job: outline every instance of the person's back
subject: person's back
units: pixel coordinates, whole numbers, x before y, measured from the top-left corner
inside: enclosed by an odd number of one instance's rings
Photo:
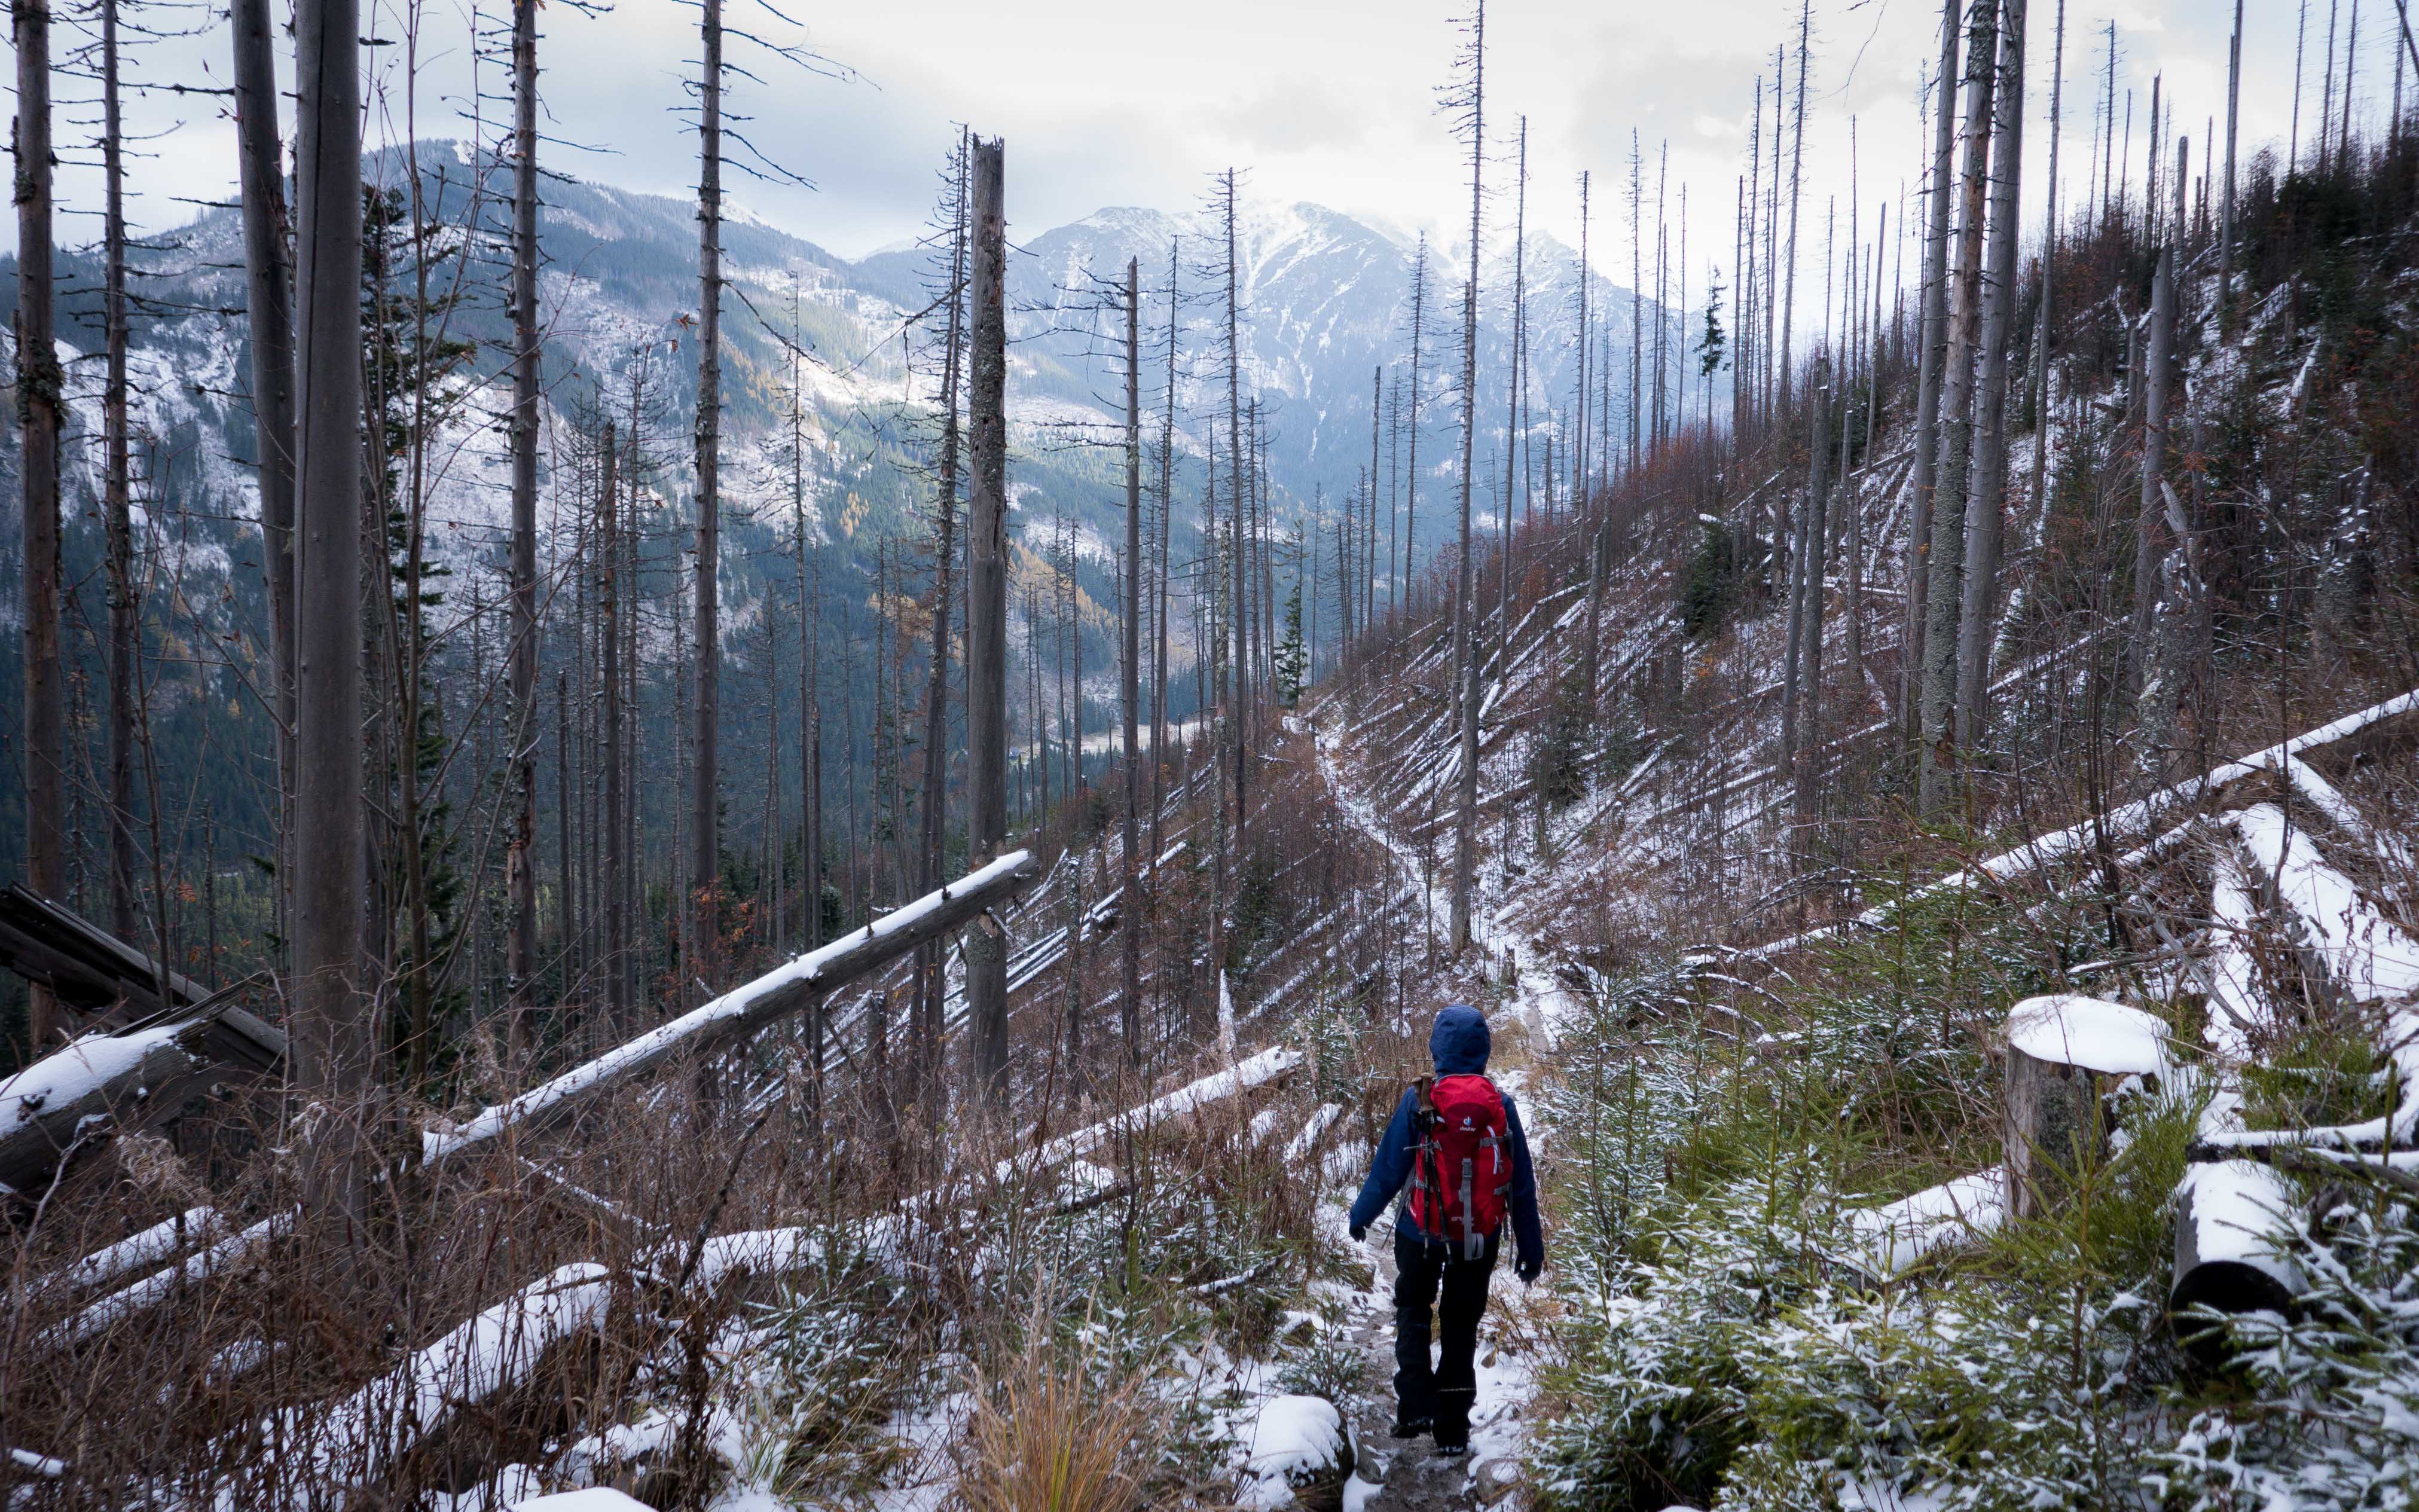
[[[1475,1396],[1474,1347],[1505,1220],[1510,1222],[1516,1244],[1516,1273],[1524,1284],[1534,1279],[1544,1261],[1531,1159],[1514,1102],[1485,1076],[1492,1041],[1486,1020],[1474,1008],[1455,1005],[1437,1015],[1429,1044],[1436,1074],[1405,1090],[1350,1211],[1350,1232],[1358,1242],[1391,1200],[1410,1187],[1394,1225],[1396,1344],[1397,1438],[1432,1431],[1441,1454],[1466,1454]],[[1437,1312],[1441,1359],[1430,1362],[1430,1308]]]

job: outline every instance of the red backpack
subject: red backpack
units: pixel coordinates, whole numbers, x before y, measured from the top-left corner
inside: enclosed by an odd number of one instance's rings
[[[1504,1220],[1513,1171],[1505,1105],[1498,1088],[1483,1074],[1419,1078],[1410,1213],[1415,1226],[1426,1238],[1459,1244],[1463,1259],[1475,1260]]]

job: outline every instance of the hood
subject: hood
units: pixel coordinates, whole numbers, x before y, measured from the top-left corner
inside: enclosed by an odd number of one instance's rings
[[[1440,1075],[1478,1074],[1485,1072],[1491,1047],[1490,1030],[1483,1015],[1473,1007],[1456,1005],[1440,1011],[1430,1036],[1430,1049],[1435,1071]]]

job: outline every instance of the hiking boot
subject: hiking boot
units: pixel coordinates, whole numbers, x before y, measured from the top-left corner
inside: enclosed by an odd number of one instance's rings
[[[1468,1454],[1471,1435],[1471,1417],[1475,1396],[1473,1388],[1441,1390],[1433,1431],[1437,1453],[1444,1458],[1459,1458]]]
[[[1413,1417],[1398,1416],[1392,1427],[1392,1436],[1398,1440],[1411,1440],[1432,1432],[1433,1423],[1431,1418],[1424,1416]]]

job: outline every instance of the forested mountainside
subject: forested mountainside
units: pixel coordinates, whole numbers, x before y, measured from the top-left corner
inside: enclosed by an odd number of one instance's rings
[[[848,262],[758,220],[733,216],[721,248],[734,310],[723,340],[724,762],[744,788],[729,863],[749,891],[777,865],[798,886],[805,780],[796,734],[809,702],[824,708],[823,795],[851,848],[921,827],[920,716],[929,678],[939,365],[932,311],[948,269],[931,245]],[[1121,330],[1106,301],[1132,258],[1144,270],[1149,426],[1155,548],[1173,602],[1166,714],[1189,720],[1200,702],[1204,466],[1224,432],[1225,212],[1110,210],[1024,241],[1008,264],[1018,668],[1011,717],[1027,761],[1019,804],[1035,807],[1081,778],[1071,753],[1115,724],[1116,600],[1123,512]],[[542,662],[578,668],[553,715],[576,753],[539,774],[547,825],[600,824],[600,563],[618,550],[630,748],[668,780],[637,789],[636,834],[666,858],[680,852],[688,688],[681,667],[695,525],[697,238],[693,207],[549,174],[540,218]],[[169,926],[187,943],[222,932],[232,967],[262,938],[258,859],[274,848],[273,729],[259,702],[269,658],[239,215],[229,207],[131,249],[131,425],[146,604],[148,739],[183,781],[163,792],[156,820],[170,870],[216,873],[219,892]],[[428,141],[368,154],[363,177],[377,198],[369,277],[395,373],[393,558],[398,580],[421,562],[432,727],[481,759],[447,764],[448,864],[461,881],[439,932],[464,933],[463,990],[482,1004],[501,991],[501,936],[470,926],[501,856],[475,855],[496,795],[479,781],[505,743],[491,686],[501,668],[510,525],[509,164],[457,141]],[[1235,203],[1236,328],[1263,533],[1287,579],[1333,571],[1329,528],[1384,441],[1393,546],[1427,555],[1451,515],[1451,409],[1436,258],[1333,211]],[[57,327],[67,387],[65,573],[81,624],[107,622],[102,266],[83,249],[61,255]],[[1576,298],[1575,257],[1543,238],[1527,250],[1534,303],[1554,311]],[[1598,343],[1626,352],[1633,299],[1597,273]],[[102,636],[68,637],[84,715],[106,683]],[[617,434],[618,545],[606,545],[596,509],[605,426]],[[404,410],[401,381],[425,345],[443,397],[424,419]],[[913,880],[840,867],[851,918]],[[1575,390],[1574,356],[1555,346],[1536,364],[1542,393]],[[75,764],[97,775],[108,761],[98,720],[80,720]],[[1509,361],[1510,318],[1491,299],[1481,313],[1493,361]],[[1599,363],[1597,404],[1626,402],[1628,370]],[[0,848],[23,846],[15,789],[0,794]],[[21,666],[0,666],[0,715],[16,723]],[[103,806],[72,816],[85,849],[101,843]],[[1371,376],[1384,366],[1392,387],[1373,428]],[[18,483],[14,434],[0,443],[0,476]],[[88,914],[100,882],[79,872],[70,887]],[[1400,363],[1420,313],[1422,366]],[[1665,330],[1676,371],[1684,334],[1673,313]],[[670,870],[651,868],[649,887],[678,888]],[[1508,287],[1508,252],[1489,272]]]
[[[728,270],[716,374],[685,205],[555,185],[547,271],[495,205],[537,206],[516,174],[422,147],[443,221],[358,194],[368,241],[360,500],[367,613],[294,641],[299,697],[364,682],[362,770],[281,779],[260,532],[235,225],[170,347],[136,362],[198,508],[147,472],[133,678],[108,657],[128,559],[104,460],[65,469],[101,503],[69,532],[69,887],[0,894],[0,957],[52,1019],[0,1090],[0,1204],[10,1245],[0,1352],[0,1495],[11,1507],[910,1508],[2318,1509],[2400,1507],[2419,1489],[2419,139],[2411,112],[2325,108],[2316,135],[2195,162],[2170,140],[2075,198],[2024,177],[2025,0],[1948,0],[1915,279],[1852,250],[1805,290],[1781,283],[1780,174],[1741,197],[1736,301],[1633,341],[1626,293],[1595,292],[1555,370],[1549,310],[1579,311],[1569,254],[1494,251],[1480,25],[1455,73],[1480,256],[1403,245],[1309,207],[1186,223],[1118,209],[1021,243],[1004,226],[1001,142],[963,136],[930,251],[845,262],[700,206]],[[1535,1165],[1544,1272],[1493,1271],[1465,1456],[1395,1412],[1398,1250],[1351,1205],[1453,1005],[1477,1007]],[[424,290],[492,255],[564,312],[513,424],[514,310]],[[696,560],[696,393],[720,379],[723,551]],[[115,691],[138,687],[140,804],[111,793]],[[70,364],[69,425],[108,429],[107,394]],[[362,841],[362,875],[310,871],[342,824]],[[1172,236],[1188,305],[1172,307],[1149,270]],[[1795,32],[1800,124],[1814,23]]]

